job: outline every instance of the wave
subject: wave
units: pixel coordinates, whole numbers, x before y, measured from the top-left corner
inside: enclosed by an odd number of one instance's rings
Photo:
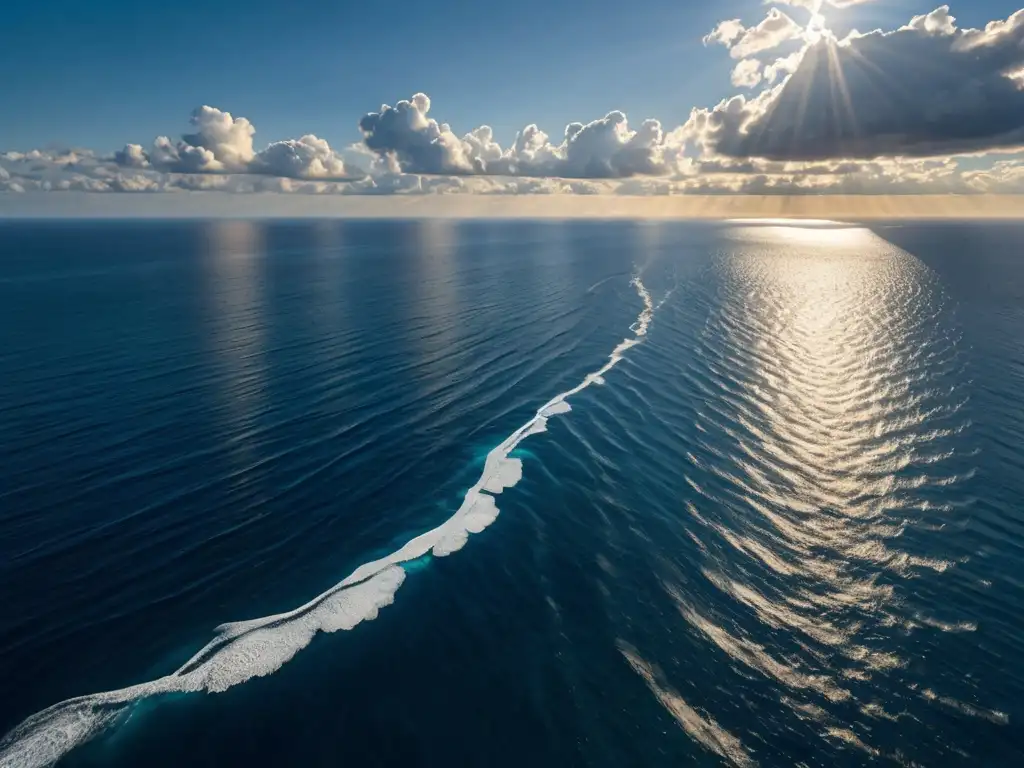
[[[522,461],[510,455],[525,438],[547,431],[548,418],[570,412],[568,399],[592,385],[604,383],[604,376],[623,359],[624,352],[640,343],[651,324],[656,307],[639,274],[630,280],[644,306],[629,330],[634,334],[616,345],[604,366],[586,376],[578,385],[551,398],[526,422],[488,454],[479,479],[467,492],[458,510],[441,525],[416,537],[392,553],[359,566],[347,578],[293,611],[252,620],[224,624],[215,629],[216,636],[177,671],[158,679],[114,691],[67,699],[29,717],[0,740],[0,768],[40,768],[54,764],[70,751],[129,718],[132,708],[144,699],[177,693],[221,692],[253,678],[271,675],[310,643],[317,633],[347,630],[376,617],[380,609],[391,604],[407,573],[401,565],[428,555],[443,557],[462,549],[471,534],[481,532],[495,521],[499,512],[495,496],[518,483],[522,476]]]

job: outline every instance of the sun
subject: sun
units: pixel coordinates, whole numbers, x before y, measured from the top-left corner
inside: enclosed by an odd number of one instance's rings
[[[804,37],[807,42],[813,45],[820,41],[829,31],[826,26],[826,21],[823,15],[818,12],[814,12],[805,29]]]
[[[804,38],[812,45],[817,42],[828,33],[828,29],[825,25],[825,17],[819,13],[812,13],[810,22],[807,23],[807,27],[804,31]]]

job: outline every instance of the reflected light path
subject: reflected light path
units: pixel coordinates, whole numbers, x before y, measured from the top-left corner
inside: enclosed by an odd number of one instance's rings
[[[700,598],[670,573],[662,584],[688,626],[739,666],[777,682],[787,693],[782,702],[803,717],[819,721],[821,735],[876,756],[868,727],[853,729],[832,707],[856,705],[866,721],[897,716],[872,702],[872,680],[876,675],[900,676],[908,660],[877,640],[895,631],[908,632],[930,620],[926,616],[909,614],[904,599],[909,581],[922,572],[943,572],[957,563],[919,553],[904,545],[903,533],[958,504],[957,485],[968,477],[950,467],[952,454],[942,440],[968,429],[965,391],[937,384],[936,371],[962,372],[965,363],[958,335],[945,332],[940,317],[949,303],[924,264],[863,228],[825,223],[813,227],[754,221],[733,224],[727,233],[734,246],[719,258],[720,296],[695,347],[689,374],[705,394],[696,424],[701,458],[689,456],[697,467],[720,481],[711,486],[686,477],[698,500],[686,503],[691,535],[707,556],[702,573],[720,599]],[[767,629],[773,643],[760,641]]]
[[[223,375],[217,379],[220,385],[215,393],[219,403],[218,412],[223,419],[224,441],[231,447],[237,473],[256,460],[252,452],[252,441],[245,436],[256,428],[257,415],[263,411],[263,398],[266,385],[265,338],[263,312],[263,266],[264,250],[262,226],[252,222],[239,220],[212,222],[204,229],[205,253],[202,260],[201,293],[211,332],[208,338],[209,349]]]

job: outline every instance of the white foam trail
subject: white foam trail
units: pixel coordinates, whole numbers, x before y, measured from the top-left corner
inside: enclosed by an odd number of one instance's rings
[[[143,699],[165,694],[206,691],[219,692],[252,678],[272,674],[309,643],[316,633],[350,629],[362,621],[376,618],[379,608],[391,603],[405,576],[404,569],[392,567],[383,570],[370,579],[347,589],[339,585],[294,611],[251,621],[223,625],[214,639],[176,672],[156,680],[115,691],[69,699],[31,716],[8,734],[0,745],[0,767],[5,768],[39,768],[50,765],[103,730],[124,720],[131,706]]]
[[[647,290],[639,276],[635,276],[631,281],[645,305],[636,322],[630,329],[638,336],[642,336],[646,335],[647,330],[652,319],[655,308],[650,294]]]
[[[361,565],[340,583],[293,611],[257,619],[220,625],[215,638],[178,670],[162,678],[115,691],[68,699],[28,718],[0,740],[0,768],[44,768],[128,716],[133,705],[146,698],[173,693],[220,692],[251,679],[273,673],[309,644],[316,633],[350,630],[362,621],[375,619],[380,608],[391,604],[407,573],[400,565],[430,553],[441,558],[462,549],[472,533],[479,533],[495,521],[499,512],[494,496],[515,485],[522,478],[522,461],[509,456],[526,437],[544,432],[549,418],[572,411],[568,399],[594,384],[604,384],[604,375],[620,362],[624,353],[646,335],[655,309],[650,295],[638,275],[630,281],[645,305],[630,329],[636,336],[620,342],[600,369],[587,375],[581,383],[546,402],[534,416],[489,453],[478,481],[467,491],[459,509],[441,525],[410,540],[403,547],[379,559]]]

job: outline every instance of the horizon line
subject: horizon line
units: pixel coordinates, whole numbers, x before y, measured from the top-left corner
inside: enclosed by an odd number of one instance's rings
[[[917,219],[1024,219],[1024,195],[954,194],[918,195],[674,195],[670,196],[480,195],[476,194],[359,196],[322,196],[302,194],[258,193],[246,195],[185,191],[171,194],[119,193],[100,194],[71,192],[0,195],[0,219],[147,219],[276,218],[401,219],[424,218],[474,219],[661,219],[667,220],[792,219],[844,220]]]

